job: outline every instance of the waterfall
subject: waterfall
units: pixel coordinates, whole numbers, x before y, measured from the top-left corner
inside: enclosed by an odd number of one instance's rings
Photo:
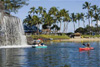
[[[9,15],[6,14],[2,12],[0,12],[0,46],[14,46],[14,45],[18,46],[23,45],[27,45],[26,36],[25,37],[24,33],[23,25],[20,19],[16,17]]]

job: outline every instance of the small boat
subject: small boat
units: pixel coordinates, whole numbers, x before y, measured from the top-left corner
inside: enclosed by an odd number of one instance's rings
[[[46,45],[40,46],[36,45],[32,45],[32,48],[47,48],[47,46]]]
[[[91,47],[90,48],[86,47],[87,48],[79,48],[79,51],[84,51],[93,50],[95,48]]]

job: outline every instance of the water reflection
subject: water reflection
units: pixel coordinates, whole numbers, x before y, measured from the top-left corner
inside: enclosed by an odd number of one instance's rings
[[[25,59],[26,53],[24,50],[20,49],[1,49],[0,52],[0,67],[20,67],[24,64],[26,63],[22,63],[24,59],[25,62],[26,57]]]
[[[95,50],[87,51],[79,52],[79,47],[83,47],[83,45],[79,45],[82,43],[65,42],[66,43],[61,42],[63,43],[53,43],[50,45],[48,45],[48,48],[44,49],[40,48],[40,49],[33,48],[13,49],[0,49],[0,67],[99,67],[100,65],[100,47],[99,49],[100,45],[100,42],[92,42],[90,43],[93,48],[94,46]]]

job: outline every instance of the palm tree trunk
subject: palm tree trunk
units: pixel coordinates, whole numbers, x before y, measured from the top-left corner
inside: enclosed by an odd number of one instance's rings
[[[90,25],[90,18],[88,17],[89,27]],[[89,13],[89,8],[88,10],[88,15]]]
[[[65,30],[65,21],[64,23],[63,34]]]
[[[97,28],[98,26],[98,19],[97,21]]]
[[[40,28],[40,23],[39,25],[39,30]]]
[[[83,21],[83,25],[85,29],[85,21]]]
[[[60,23],[60,33],[61,31],[61,21]]]
[[[59,28],[59,23],[57,22],[56,23],[56,24]],[[58,34],[58,29],[57,32]]]
[[[89,32],[91,36],[90,30],[91,32],[90,22],[90,18],[88,19],[89,23],[89,29],[90,27]]]
[[[39,24],[37,24],[38,32],[38,36],[39,34]]]
[[[90,25],[90,19],[88,19],[89,23],[89,27]]]
[[[92,16],[91,19],[91,26],[93,26],[92,20]]]
[[[93,26],[92,20],[92,16],[91,19],[91,28],[90,26],[91,30],[91,36],[93,32],[92,28]]]
[[[80,23],[78,19],[78,27],[80,27]]]
[[[99,35],[98,24],[98,20],[96,21],[97,27],[97,32]]]
[[[92,35],[92,27],[91,29],[92,25],[92,16],[91,18],[91,23],[90,32],[91,30],[90,34]]]
[[[73,21],[74,29],[74,33],[75,31],[75,23]]]
[[[70,22],[67,22],[66,29],[66,34],[68,30],[68,23]]]

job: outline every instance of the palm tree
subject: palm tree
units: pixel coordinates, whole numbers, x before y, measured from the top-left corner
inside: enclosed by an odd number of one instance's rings
[[[8,13],[13,12],[15,13],[18,12],[18,8],[19,9],[25,5],[29,5],[27,4],[29,3],[25,2],[29,0],[0,0],[0,3],[4,3],[2,4],[6,7],[4,7],[6,12]],[[1,8],[1,4],[0,6]]]
[[[51,11],[50,10],[51,14],[52,18],[53,16],[54,21],[53,25],[57,25],[57,27],[60,26],[58,25],[60,21],[57,21],[61,18],[58,19],[57,15],[58,13],[58,8],[57,7],[53,7],[50,9]],[[58,29],[57,31],[57,33],[59,29],[60,31],[60,28],[56,28]],[[55,30],[55,32],[56,32],[56,31]]]
[[[41,22],[39,22],[40,20],[38,16],[37,15],[33,15],[32,17],[33,21],[32,20],[32,25],[36,25],[39,26],[37,25]]]
[[[47,13],[45,8],[43,11],[42,17],[46,17]]]
[[[63,21],[63,19],[67,16],[65,15],[69,12],[64,9],[61,9],[58,13],[57,17],[58,16],[61,22],[62,21]],[[60,21],[60,29],[61,27],[61,23]],[[65,26],[64,25],[64,27],[65,27]]]
[[[75,33],[75,28],[76,16],[73,12],[71,15],[71,17],[74,27],[74,31]]]
[[[44,21],[43,15],[45,8],[44,8],[40,6],[39,6],[37,10],[36,9],[37,15],[39,18],[41,22],[39,25],[39,28],[42,23],[43,25],[43,19]]]
[[[89,13],[86,13],[86,17],[85,15],[86,19],[88,19],[89,23],[89,26],[91,26],[90,20],[90,16]]]
[[[32,14],[34,15],[36,9],[34,8],[36,7],[33,7],[29,9],[31,10],[27,13]]]
[[[57,21],[57,17],[58,9],[55,7],[51,7],[48,13],[52,18],[53,16],[54,22],[53,24],[54,26]]]
[[[41,6],[39,6],[37,10],[36,8],[36,11],[35,11],[38,16],[41,17],[42,17],[43,13],[43,11],[46,9]]]
[[[95,13],[97,14],[94,15],[94,21],[96,21],[97,29],[98,32],[98,22],[100,19],[100,14]]]
[[[90,7],[91,3],[85,2],[83,5],[83,9],[88,9],[88,14],[89,16]],[[90,20],[88,15],[88,20],[90,25]]]
[[[64,24],[63,33],[66,29],[66,27],[68,27],[68,21],[70,21],[70,19],[68,11],[63,12],[66,14],[64,15],[63,16],[63,20]],[[67,22],[67,25],[66,24]]]
[[[85,22],[84,18],[85,14],[83,13],[81,13],[80,15],[81,17],[82,22],[83,20],[83,25],[85,29]]]
[[[50,27],[54,22],[53,17],[52,17],[48,14],[47,13],[44,17],[45,19],[44,20],[44,24],[46,24],[49,28],[48,27],[49,31],[50,31]],[[49,32],[49,33],[50,33],[50,32]]]
[[[94,11],[96,15],[98,8],[98,6],[96,5],[92,5],[94,6],[91,6],[93,11]]]
[[[66,33],[67,33],[68,27],[68,23],[72,20],[71,19],[68,13],[67,13],[66,17],[62,20],[67,23],[66,25],[64,22],[64,28],[63,33],[66,29]]]
[[[49,14],[52,15],[54,16],[52,17],[56,16],[56,15],[58,11],[59,10],[55,7],[51,7],[49,11]]]
[[[46,15],[46,9],[40,6],[36,9],[35,8],[35,7],[30,8],[29,14],[33,16],[32,18],[33,22],[32,23],[36,25],[37,25],[38,28],[40,28],[40,24],[43,24],[44,18],[45,13]],[[34,21],[34,19],[35,19],[35,20]],[[37,21],[36,22],[36,20],[37,20]]]
[[[39,15],[43,14],[43,7],[39,6],[38,9],[39,11]]]
[[[80,24],[81,14],[79,13],[76,14],[76,18],[78,21],[78,27],[80,27]]]
[[[30,15],[26,16],[26,17],[23,21],[23,23],[25,23],[30,26],[32,26],[32,17]]]
[[[83,5],[83,9],[88,9],[88,13],[89,12],[91,3],[85,2]]]
[[[100,15],[100,8],[98,8],[97,10],[97,14],[98,12]]]
[[[43,23],[42,22],[38,16],[37,15],[33,15],[32,18],[33,22],[32,20],[32,25],[37,25],[37,29],[38,28],[41,28],[39,26],[39,24]],[[39,33],[39,29],[38,30],[38,34]]]
[[[24,19],[23,23],[27,23],[25,24],[28,25],[30,27],[34,26],[32,25],[37,25],[38,31],[37,31],[39,34],[39,24],[41,24],[41,21],[39,17],[35,15],[33,16],[29,15]]]
[[[89,12],[89,15],[91,19],[91,27],[93,25],[92,22],[93,15],[93,11],[91,9]]]
[[[60,23],[60,31],[61,29],[61,21],[62,19],[59,14],[59,10],[56,16],[57,18],[57,22]]]

